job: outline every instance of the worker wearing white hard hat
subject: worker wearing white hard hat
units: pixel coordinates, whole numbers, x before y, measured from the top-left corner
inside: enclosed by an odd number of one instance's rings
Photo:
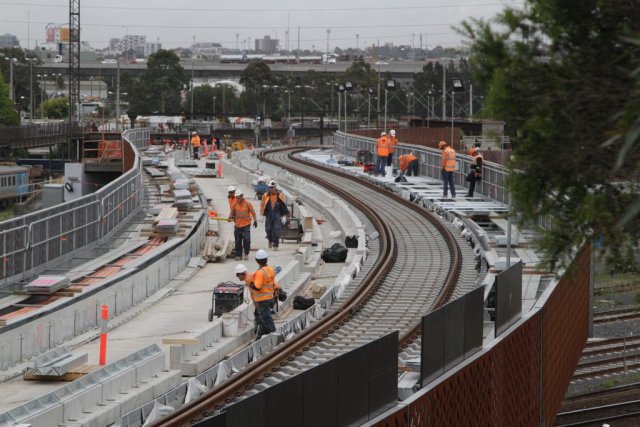
[[[228,196],[227,194],[230,209],[232,208],[234,203],[236,202],[236,196],[235,191],[236,193],[236,188],[233,186],[229,186],[227,189]]]
[[[193,150],[193,155],[195,160],[199,159],[199,149],[201,144],[201,140],[198,134],[194,131],[192,134],[191,141],[191,146]]]
[[[231,211],[228,219],[234,221],[235,255],[235,260],[248,259],[251,243],[250,229],[253,219],[253,227],[257,228],[257,218],[252,203],[244,198],[244,194],[242,190],[237,190],[235,193],[236,200],[231,207]]]
[[[396,137],[396,131],[392,129],[389,133],[389,153],[387,157],[387,166],[392,166],[393,162],[393,156],[395,148],[396,147],[398,143],[398,139]]]
[[[269,248],[273,248],[274,252],[278,250],[283,228],[282,221],[282,216],[290,216],[284,195],[278,190],[276,181],[271,180],[269,184],[268,191],[263,194],[261,202],[260,211],[261,215],[265,217],[265,229],[267,236]]]
[[[268,254],[265,250],[261,249],[256,252],[256,261],[259,267],[257,271],[253,273],[252,282],[248,285],[251,292],[251,296],[255,307],[255,314],[258,320],[258,326],[256,332],[256,341],[260,339],[263,335],[270,334],[276,330],[271,311],[272,305],[277,294],[278,286],[275,272],[271,267],[267,265],[268,259]]]
[[[376,153],[376,161],[375,165],[374,176],[380,175],[385,176],[385,168],[387,164],[387,159],[389,152],[390,141],[386,133],[387,132],[382,131],[380,138],[377,139],[375,147]]]

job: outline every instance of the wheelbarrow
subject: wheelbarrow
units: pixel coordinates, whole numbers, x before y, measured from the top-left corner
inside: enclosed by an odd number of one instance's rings
[[[266,183],[262,182],[259,182],[253,186],[255,193],[255,198],[258,199],[262,198],[263,195],[268,191],[268,187]]]
[[[284,240],[294,240],[298,243],[300,243],[302,239],[303,234],[303,230],[300,218],[295,217],[291,217],[286,220],[283,226],[281,241],[284,242]]]

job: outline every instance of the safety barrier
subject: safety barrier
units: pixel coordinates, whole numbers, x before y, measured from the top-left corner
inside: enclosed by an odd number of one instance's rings
[[[476,184],[476,192],[501,203],[508,204],[508,192],[506,188],[506,178],[509,171],[497,164],[484,161],[482,171],[482,180]],[[394,153],[393,160],[394,167],[399,167],[398,158],[413,151],[419,160],[419,171],[420,175],[437,179],[441,179],[441,159],[442,151],[426,147],[399,143]],[[375,139],[366,137],[353,135],[342,132],[336,132],[334,139],[334,145],[336,149],[345,155],[355,158],[360,150],[370,151],[375,157]],[[457,186],[464,186],[466,174],[469,170],[472,158],[464,153],[457,152],[456,169],[454,176],[454,181]]]
[[[125,220],[140,208],[142,200],[142,187],[141,164],[136,154],[132,169],[96,192],[75,200],[12,219],[0,223],[0,287],[45,270],[50,266],[51,262],[69,259],[81,249],[100,242],[116,230]],[[136,149],[146,146],[149,134],[148,129],[136,129],[123,132],[123,139]]]
[[[0,415],[0,425],[28,424],[34,427],[69,424],[86,425],[110,425],[118,419],[121,414],[129,412],[138,406],[139,402],[155,399],[180,382],[180,371],[165,371],[165,354],[158,346],[154,344],[82,377],[47,394],[24,404]]]

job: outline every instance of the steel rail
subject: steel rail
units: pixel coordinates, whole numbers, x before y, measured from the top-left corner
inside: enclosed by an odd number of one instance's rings
[[[273,352],[234,375],[226,382],[202,395],[197,399],[178,409],[156,423],[155,426],[189,425],[211,415],[251,389],[273,373],[277,371],[344,325],[362,309],[369,299],[373,297],[396,260],[397,244],[391,228],[380,216],[374,208],[346,190],[344,186],[334,185],[311,172],[315,169],[324,169],[317,164],[299,159],[294,159],[294,155],[309,148],[293,149],[286,147],[282,149],[271,150],[260,156],[261,161],[277,165],[309,180],[317,183],[341,197],[358,209],[369,219],[380,236],[380,251],[377,262],[363,278],[361,287],[339,307],[294,337],[275,348]],[[430,212],[389,192],[384,192],[386,196],[427,218],[443,236],[450,254],[450,267],[444,284],[436,299],[436,307],[444,304],[450,297],[458,280],[462,266],[462,256],[456,240],[450,231]],[[405,333],[399,345],[399,352],[418,337],[420,332],[419,323]],[[289,159],[303,165],[296,167],[269,158],[265,155],[277,153],[290,150]],[[380,187],[346,174],[339,174],[344,178],[380,191]],[[335,170],[331,170],[333,174],[338,174]]]

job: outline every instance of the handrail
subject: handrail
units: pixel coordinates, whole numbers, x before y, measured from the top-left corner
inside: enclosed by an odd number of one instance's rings
[[[0,257],[4,262],[0,262],[0,287],[34,274],[47,268],[49,264],[57,259],[71,254],[104,238],[121,224],[124,220],[141,206],[142,198],[138,196],[142,189],[142,169],[137,150],[146,146],[149,136],[149,129],[136,129],[123,132],[123,142],[130,144],[135,154],[133,168],[97,191],[72,201],[0,222]],[[114,207],[106,212],[104,207],[106,200]],[[36,236],[45,237],[41,240],[37,240]]]

